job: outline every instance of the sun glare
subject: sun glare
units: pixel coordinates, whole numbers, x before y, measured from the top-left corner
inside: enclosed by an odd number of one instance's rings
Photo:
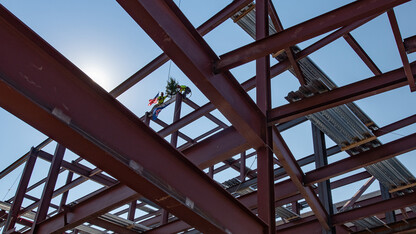
[[[105,69],[99,66],[93,66],[89,65],[91,66],[86,66],[83,70],[88,76],[103,88],[107,90],[110,88],[110,82],[108,74],[107,76],[108,72]]]

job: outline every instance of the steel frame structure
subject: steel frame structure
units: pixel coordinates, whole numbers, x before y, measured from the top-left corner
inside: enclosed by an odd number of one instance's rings
[[[416,193],[390,197],[383,195],[360,200],[364,192],[375,179],[366,171],[333,181],[333,177],[379,162],[416,149],[416,133],[333,163],[328,163],[327,158],[341,151],[340,147],[325,148],[324,134],[313,124],[314,154],[296,161],[280,132],[307,121],[305,116],[377,94],[408,85],[415,92],[416,63],[410,63],[406,53],[415,52],[415,36],[403,40],[393,8],[408,1],[404,0],[362,0],[354,2],[290,28],[284,30],[271,0],[255,0],[256,22],[256,40],[252,43],[223,55],[216,55],[202,36],[254,1],[248,0],[235,0],[199,27],[196,30],[172,0],[116,0],[120,5],[164,52],[132,76],[108,93],[93,82],[80,70],[0,4],[0,103],[1,107],[50,137],[0,173],[0,179],[24,163],[25,167],[15,196],[0,205],[0,213],[4,233],[22,232],[31,233],[60,233],[71,230],[75,233],[97,232],[96,226],[108,231],[124,233],[193,233],[199,231],[205,233],[291,233],[298,231],[344,233],[363,230],[350,222],[375,215],[396,230],[414,229],[414,213],[407,208],[416,204]],[[298,61],[340,37],[344,38],[375,76],[296,102],[271,108],[271,79],[281,73],[292,68],[301,85],[308,84]],[[201,106],[177,94],[172,124],[168,124],[160,120],[153,121],[163,128],[157,132],[151,129],[148,115],[139,118],[115,99],[161,66],[171,59],[211,102]],[[403,67],[392,71],[383,73],[349,32],[384,12],[388,15]],[[369,178],[368,182],[348,201],[342,204],[332,204],[331,190]],[[103,188],[73,203],[67,204],[68,191],[88,180],[101,184]],[[203,116],[216,124],[215,128],[193,139],[180,130]],[[256,76],[240,84],[229,70],[256,59]],[[32,186],[28,186],[37,157],[52,163],[48,176]],[[230,167],[239,173],[237,184],[220,186],[214,179],[216,174]],[[415,115],[372,131],[378,137],[416,122]],[[292,47],[299,43],[333,30],[337,30],[296,54]],[[277,218],[275,208],[281,206],[288,208],[297,216],[293,219]],[[288,58],[271,67],[269,55],[277,51],[285,51]],[[69,171],[64,187],[55,188],[57,176],[64,171]],[[58,142],[54,156],[41,149],[52,141]],[[64,159],[65,148],[79,155],[79,159],[69,162]],[[44,183],[43,192],[40,198],[32,197],[28,192]],[[247,167],[246,160],[256,155],[258,164],[255,171]],[[181,118],[181,106],[186,104],[195,110]],[[301,166],[316,162],[316,169],[304,173]],[[227,124],[212,114],[217,109],[232,125]],[[278,32],[269,36],[269,18]],[[246,93],[253,88],[258,92],[255,101]],[[60,204],[52,204],[51,199],[62,194]],[[32,205],[22,207],[23,199],[32,200]],[[81,163],[84,159],[93,164],[92,168]],[[302,213],[301,208],[310,207],[311,213]],[[178,138],[182,138],[186,143],[178,146]],[[333,206],[341,208],[338,213],[332,210]],[[394,220],[410,220],[400,224]],[[129,206],[114,213],[110,211]],[[170,143],[163,139],[170,135]],[[103,127],[111,122],[112,128]]]

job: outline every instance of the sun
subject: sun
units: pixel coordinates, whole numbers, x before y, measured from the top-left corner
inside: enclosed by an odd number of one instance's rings
[[[110,87],[110,77],[107,75],[108,73],[105,68],[104,68],[100,66],[88,65],[90,66],[86,66],[83,70],[92,80],[103,88],[107,90],[107,92]]]

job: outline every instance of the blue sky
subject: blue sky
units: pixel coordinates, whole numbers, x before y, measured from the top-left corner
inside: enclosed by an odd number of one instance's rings
[[[158,47],[116,2],[107,0],[38,1],[24,0],[3,0],[2,4],[104,88],[109,91],[133,74],[162,52]],[[341,38],[309,56],[337,85],[341,86],[373,76],[371,72],[342,38]],[[386,13],[352,32],[352,34],[381,70],[385,72],[402,67],[401,62]],[[192,88],[193,92],[191,99],[199,105],[205,104],[207,100],[174,64],[168,62],[117,99],[140,117],[149,109],[147,102],[159,91],[163,91],[169,75]],[[31,146],[36,146],[47,137],[0,108],[1,127],[0,144],[1,153],[0,170],[5,168],[29,150]],[[355,102],[380,126],[382,126],[415,114],[416,93],[410,93],[408,86]],[[311,0],[273,1],[283,25],[287,28],[344,5],[353,1]],[[231,20],[227,21],[204,37],[208,43],[218,55],[252,42],[252,39]],[[181,0],[180,8],[196,28],[201,24],[232,1],[212,0]],[[313,153],[310,123],[304,123],[284,133],[282,133],[296,159]],[[416,2],[412,1],[395,8],[395,11],[403,38],[416,35],[416,13]],[[286,103],[284,97],[290,91],[295,90],[300,86],[292,74],[285,72],[272,81],[273,107]],[[0,199],[11,197],[17,185],[16,181],[22,168],[0,181]],[[203,118],[182,129],[193,138],[215,126]],[[242,82],[255,75],[254,62],[232,69],[237,80]],[[416,131],[416,126],[413,125],[379,138],[384,144]],[[334,194],[337,201],[349,198],[355,193],[355,189],[361,186],[362,182],[356,185],[348,192],[335,190]],[[39,160],[32,182],[46,175],[48,164]],[[415,165],[415,151],[398,157],[406,165]],[[172,105],[160,114],[160,118],[167,123],[172,123]],[[220,181],[238,174],[228,170],[217,177]],[[303,49],[323,36],[298,44]],[[190,112],[191,108],[183,106],[182,116]],[[69,161],[76,157],[68,152],[64,158]],[[54,153],[54,143],[45,150]],[[411,62],[416,60],[415,53],[408,56]],[[226,121],[216,110],[215,113],[219,118]],[[87,184],[81,189],[88,190],[91,185]],[[416,168],[408,167],[415,175]],[[155,130],[160,130],[159,126],[152,124]],[[248,92],[254,98],[255,90]],[[328,146],[334,144],[328,139]],[[346,156],[341,153],[337,159]],[[248,167],[254,158],[247,162]],[[306,167],[305,170],[310,170],[314,167]],[[60,176],[61,183],[65,176]]]

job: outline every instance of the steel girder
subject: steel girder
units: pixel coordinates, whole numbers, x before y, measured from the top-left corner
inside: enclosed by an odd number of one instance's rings
[[[403,68],[400,68],[375,77],[370,78],[347,85],[303,100],[300,102],[296,102],[288,104],[272,109],[269,114],[269,123],[276,123],[284,122],[317,112],[367,97],[385,92],[397,88],[407,85],[407,79]],[[411,65],[413,74],[416,74],[416,64],[414,61]]]
[[[410,0],[360,0],[334,10],[292,27],[283,31],[270,36],[262,40],[257,41],[220,56],[220,60],[216,62],[215,68],[217,72],[226,70],[251,61],[258,58],[274,53],[283,49],[294,45],[330,31],[352,23],[365,18],[369,16],[383,12],[396,6],[409,1]]]
[[[107,172],[122,182],[203,232],[220,232],[246,230],[255,233],[261,233],[265,226],[261,221],[190,162],[180,153],[144,124],[133,114],[97,85],[82,72],[23,24],[2,6],[0,24],[1,45],[2,54],[0,61],[1,80],[0,85],[1,94],[0,103],[2,107]],[[218,207],[229,210],[225,215]],[[181,183],[185,177],[188,184]],[[154,161],[165,162],[159,165]]]
[[[404,39],[404,43],[405,49],[408,54],[415,52],[416,52],[416,36],[411,36],[413,37],[406,38]]]

